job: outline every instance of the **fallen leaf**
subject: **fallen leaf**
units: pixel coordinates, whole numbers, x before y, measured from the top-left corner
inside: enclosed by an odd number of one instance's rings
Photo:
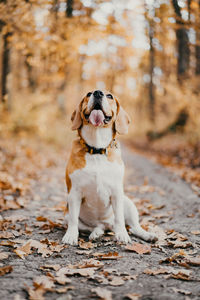
[[[45,300],[44,296],[43,296],[46,291],[42,288],[44,287],[42,287],[35,289],[28,287],[27,290],[29,295],[29,299],[32,300]]]
[[[83,255],[88,255],[92,253],[92,250],[76,250],[76,254]]]
[[[71,290],[75,288],[72,286],[66,286],[68,287],[63,287],[52,290],[55,291],[55,292],[60,294],[61,293],[65,293],[69,290]]]
[[[51,250],[47,249],[47,245],[40,242],[36,240],[30,240],[31,244],[31,248],[34,248],[38,250],[36,251],[40,254],[42,254],[42,257],[46,257],[50,256],[53,252]]]
[[[13,233],[5,231],[3,232],[1,232],[0,235],[0,239],[9,239],[14,237]]]
[[[139,300],[141,296],[140,294],[132,293],[130,294],[125,295],[124,299],[137,300]]]
[[[22,246],[14,250],[14,251],[20,258],[24,259],[24,256],[26,256],[30,254],[31,252],[32,254],[31,247],[31,241],[29,241]]]
[[[1,240],[0,245],[4,246],[13,247],[15,246],[15,242],[11,241],[2,241]]]
[[[84,268],[100,268],[105,265],[101,262],[97,260],[93,259],[86,259],[80,264],[74,266],[76,266],[81,269]]]
[[[0,260],[3,260],[8,258],[9,254],[8,252],[1,252],[0,255]]]
[[[168,246],[174,248],[186,248],[193,247],[193,244],[191,242],[185,241],[187,242],[177,241],[167,241]]]
[[[109,280],[109,284],[113,286],[120,286],[124,284],[125,282],[122,278],[115,276],[114,276],[110,282]]]
[[[98,257],[98,259],[103,260],[115,260],[119,258],[122,258],[122,256],[119,256],[118,252],[112,252],[104,253],[97,252],[93,253],[93,255],[94,257]]]
[[[170,268],[151,269],[146,269],[145,268],[144,273],[150,275],[168,274],[170,275],[166,278],[172,278],[184,280],[191,280],[190,276],[192,272],[193,271],[182,269],[176,269],[170,267]]]
[[[108,290],[104,288],[96,287],[98,288],[94,288],[91,290],[93,293],[97,293],[96,294],[100,299],[107,300],[112,300],[112,295],[111,291]]]
[[[94,275],[95,269],[96,268],[91,268],[77,269],[79,268],[74,269],[67,267],[63,267],[65,268],[62,268],[58,271],[56,272],[56,276],[59,277],[62,275],[65,275],[72,276],[76,274],[77,274],[84,277],[89,276],[90,276]]]
[[[36,277],[33,281],[35,287],[40,287],[38,286],[42,287],[41,286],[46,290],[50,290],[54,287],[54,283],[52,278],[47,276],[41,275],[43,276],[40,276]]]
[[[0,276],[2,276],[13,271],[13,267],[11,265],[7,265],[9,266],[0,267]]]
[[[169,270],[164,268],[155,269],[152,269],[146,268],[148,269],[145,269],[143,273],[150,275],[167,274],[166,273],[168,274],[169,272]]]
[[[147,254],[151,253],[151,247],[149,245],[137,243],[133,243],[132,245],[127,245],[125,248],[126,250],[135,252],[139,254]]]
[[[59,264],[51,265],[46,264],[46,265],[41,266],[40,269],[45,270],[54,269],[52,270],[58,271],[61,267]]]
[[[192,258],[187,257],[186,260],[187,263],[194,266],[200,266],[200,256],[196,256],[198,257],[190,257]]]
[[[190,276],[191,271],[190,273],[186,271],[189,271],[187,270],[180,270],[180,271],[174,274],[174,273],[171,274],[167,277],[170,278],[178,279],[182,280],[187,281],[193,280]]]
[[[58,284],[65,285],[67,283],[71,283],[71,279],[70,279],[66,276],[64,275],[66,274],[60,274],[56,276],[55,275],[54,279]]]
[[[175,292],[180,293],[186,295],[190,295],[193,293],[191,292],[186,290],[180,289],[178,289],[174,287],[172,287],[172,290]]]
[[[81,240],[79,242],[79,248],[82,249],[87,249],[85,250],[90,249],[91,249],[95,247],[96,245],[94,243],[90,242],[85,242]]]
[[[191,231],[192,234],[196,235],[200,235],[200,230],[195,230],[197,231]]]

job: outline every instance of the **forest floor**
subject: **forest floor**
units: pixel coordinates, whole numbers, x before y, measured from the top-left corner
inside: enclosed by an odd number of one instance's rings
[[[65,168],[67,156],[67,151],[62,151],[41,143],[36,146],[30,142],[22,139],[15,141],[15,148],[12,141],[8,142],[1,141],[1,150],[0,161],[2,168],[0,175],[0,204],[2,211],[0,219],[0,279],[1,285],[0,298],[8,300],[33,299],[33,300],[50,299],[64,300],[73,299],[136,299],[149,300],[200,299],[200,257],[199,198],[196,191],[176,174],[168,169],[146,157],[133,151],[124,145],[122,149],[126,167],[125,188],[126,193],[132,198],[139,210],[141,224],[146,230],[157,232],[159,239],[155,244],[150,244],[132,236],[132,243],[129,247],[116,243],[112,232],[108,232],[101,240],[92,243],[88,241],[88,234],[81,233],[78,247],[63,245],[61,241],[66,229],[64,214],[66,205]]]

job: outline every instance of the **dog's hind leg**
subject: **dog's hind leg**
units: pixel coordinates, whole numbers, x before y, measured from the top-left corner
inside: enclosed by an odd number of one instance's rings
[[[156,235],[154,233],[150,233],[146,231],[140,226],[139,221],[139,217],[137,209],[133,202],[126,196],[124,194],[124,207],[125,223],[130,226],[130,229],[129,229],[132,234],[146,241],[156,241],[157,239]]]

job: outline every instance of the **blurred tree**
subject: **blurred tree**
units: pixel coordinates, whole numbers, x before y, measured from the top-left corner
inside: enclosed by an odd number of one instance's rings
[[[71,18],[73,14],[73,0],[66,0],[66,16],[69,18]]]
[[[189,40],[187,30],[185,27],[185,23],[182,17],[181,12],[181,8],[179,5],[177,0],[172,0],[173,7],[176,15],[176,23],[178,28],[176,29],[177,45],[178,58],[177,65],[177,71],[178,79],[182,79],[182,76],[185,75],[189,68],[190,56]],[[190,7],[190,1],[188,1],[188,7]]]
[[[200,75],[200,26],[199,26],[197,26],[196,33],[196,43],[195,50],[196,64],[196,68],[195,70],[197,75]],[[200,23],[200,0],[198,2],[198,6],[197,23],[199,25]]]

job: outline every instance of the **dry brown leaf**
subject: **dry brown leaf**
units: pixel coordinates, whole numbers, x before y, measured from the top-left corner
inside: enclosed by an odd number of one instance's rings
[[[155,269],[152,269],[146,268],[148,269],[145,269],[143,273],[150,275],[167,274],[166,273],[168,274],[169,272],[169,270],[164,268]]]
[[[8,252],[1,252],[0,255],[0,260],[3,260],[8,258],[9,254]]]
[[[193,293],[191,292],[186,290],[180,289],[178,289],[174,287],[172,287],[172,290],[175,292],[180,293],[186,295],[190,295]]]
[[[70,279],[66,276],[64,275],[66,274],[61,274],[56,276],[55,275],[54,279],[56,282],[62,285],[65,285],[67,283],[71,283],[71,279]]]
[[[14,251],[20,258],[24,259],[24,256],[26,256],[30,254],[31,252],[32,254],[31,247],[31,242],[29,239],[29,241],[24,244],[24,245],[14,250]]]
[[[168,276],[168,278],[180,279],[181,280],[187,281],[194,280],[190,277],[190,273],[186,272],[189,270],[180,270],[180,271],[174,274],[175,273],[173,273]]]
[[[7,265],[9,266],[0,267],[0,276],[2,276],[13,271],[13,267],[11,265]]]
[[[151,246],[150,246],[146,244],[134,243],[131,245],[127,245],[125,248],[126,250],[135,252],[139,254],[147,254],[151,253]]]
[[[60,293],[65,293],[69,290],[71,290],[75,288],[72,286],[66,286],[68,287],[63,287],[55,289],[54,291],[57,293],[62,294]]]
[[[196,266],[200,266],[200,256],[196,256],[198,257],[190,257],[192,258],[188,257],[186,258],[186,262],[191,265]]]
[[[80,264],[74,266],[76,266],[81,269],[84,268],[100,268],[105,265],[104,264],[104,263],[97,260],[90,258],[92,259],[88,259],[82,260],[84,261]]]
[[[119,256],[118,252],[112,252],[104,253],[97,252],[93,253],[93,255],[94,257],[98,257],[98,259],[103,260],[115,260],[119,258],[122,258],[122,256]]]
[[[171,268],[150,269],[145,269],[144,272],[145,274],[152,275],[165,274],[169,274],[167,278],[172,278],[184,280],[191,280],[190,276],[192,272],[192,271],[184,269],[176,269],[169,267]]]
[[[197,231],[191,231],[192,234],[196,235],[200,235],[200,230],[195,230]]]
[[[0,239],[9,239],[14,237],[13,233],[12,232],[4,231],[5,232],[1,232],[0,235]]]
[[[42,287],[35,289],[29,287],[27,290],[29,295],[29,299],[32,300],[45,300],[44,296],[43,296],[46,291],[42,288],[44,287]]]
[[[6,217],[3,219],[12,223],[20,222],[29,219],[27,217],[19,215],[14,215]]]
[[[76,254],[83,255],[88,255],[92,253],[92,250],[76,250]]]
[[[33,281],[34,285],[37,289],[37,287],[42,287],[46,290],[50,290],[54,287],[54,283],[52,278],[47,276],[41,275],[43,276],[40,276],[36,277]]]
[[[41,266],[40,269],[45,270],[54,269],[52,270],[58,271],[61,267],[59,264],[51,265],[46,264],[46,265]]]
[[[15,246],[15,242],[11,241],[2,241],[1,240],[0,245],[4,246],[13,247]]]
[[[193,244],[192,243],[187,241],[188,242],[177,241],[177,240],[175,241],[167,241],[168,246],[174,248],[186,248],[193,247]]]
[[[48,249],[46,244],[42,243],[40,241],[29,239],[23,246],[19,247],[13,251],[21,258],[24,259],[24,256],[29,255],[31,252],[32,254],[32,249],[37,249],[37,253],[40,254],[42,254],[42,257],[47,257],[54,253],[52,251]]]
[[[36,240],[30,240],[31,244],[31,248],[34,248],[38,250],[36,251],[40,254],[42,254],[42,257],[46,257],[50,256],[53,252],[48,249],[47,250],[47,245]]]
[[[110,285],[115,286],[120,286],[124,284],[125,282],[122,278],[116,276],[112,277],[112,280],[110,281],[109,282]]]
[[[98,288],[94,288],[91,290],[93,293],[97,293],[96,294],[100,299],[107,300],[112,300],[112,295],[111,291],[108,290],[104,288],[96,287]]]
[[[67,267],[63,267],[65,268],[62,268],[58,271],[56,273],[56,277],[59,277],[63,275],[74,276],[72,275],[79,274],[81,276],[85,277],[94,275],[94,273],[96,269],[97,268],[92,268],[76,269],[78,268],[74,269]]]
[[[130,294],[125,295],[125,298],[123,299],[137,300],[138,300],[142,297],[141,296],[140,294],[132,293]]]
[[[59,253],[64,249],[68,247],[67,245],[50,245],[49,247],[51,251]]]
[[[91,249],[97,246],[93,243],[91,242],[85,242],[81,240],[79,242],[79,248],[82,249],[87,249],[85,250],[90,249]]]

